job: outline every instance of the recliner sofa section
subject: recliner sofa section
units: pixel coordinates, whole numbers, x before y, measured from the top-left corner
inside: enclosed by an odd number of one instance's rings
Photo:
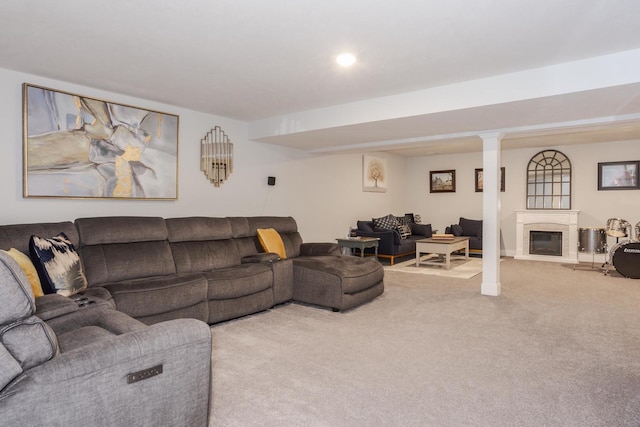
[[[67,426],[104,425],[134,425],[145,426],[168,425],[206,425],[209,414],[211,331],[205,323],[192,319],[178,319],[149,326],[113,309],[108,302],[84,306],[58,294],[45,295],[36,300],[26,276],[19,265],[8,254],[0,253],[0,424],[10,426],[61,425]]]

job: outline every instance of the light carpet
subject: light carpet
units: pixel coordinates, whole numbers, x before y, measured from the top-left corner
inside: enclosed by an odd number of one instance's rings
[[[444,257],[441,261],[441,265],[431,265],[421,264],[417,267],[415,258],[390,266],[383,267],[389,271],[397,271],[407,273],[412,273],[423,274],[464,279],[468,279],[473,277],[482,272],[482,259],[471,257],[468,259],[458,256],[452,256],[450,262],[451,269],[446,271]],[[440,258],[436,255],[426,255],[421,257],[421,261],[435,261]]]
[[[462,279],[385,271],[385,293],[372,301],[349,311],[336,313],[326,309],[293,303],[243,318],[213,326],[211,426],[480,426],[505,427],[640,426],[640,281],[604,275],[596,269],[581,270],[560,264],[505,258],[501,265],[502,294],[496,298],[480,295],[482,276]]]

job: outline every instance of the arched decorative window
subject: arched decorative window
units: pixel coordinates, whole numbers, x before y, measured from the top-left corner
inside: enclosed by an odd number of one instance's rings
[[[571,209],[571,164],[568,158],[561,152],[554,150],[545,150],[538,153],[532,157],[528,165],[527,174],[527,209]]]

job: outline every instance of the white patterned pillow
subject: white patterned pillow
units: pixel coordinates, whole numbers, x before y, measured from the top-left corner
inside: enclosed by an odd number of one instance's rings
[[[59,235],[51,238],[44,238],[37,236],[31,236],[29,247],[31,256],[37,271],[40,276],[42,287],[45,294],[50,293],[57,293],[65,296],[69,296],[87,288],[87,281],[82,269],[80,258],[72,243],[64,233],[60,233]]]
[[[409,225],[403,224],[399,224],[397,228],[398,233],[399,232],[401,239],[405,239],[409,237],[411,234],[411,230]]]
[[[374,230],[396,230],[398,226],[398,220],[392,215],[390,214],[384,217],[376,218],[372,219],[374,227]]]

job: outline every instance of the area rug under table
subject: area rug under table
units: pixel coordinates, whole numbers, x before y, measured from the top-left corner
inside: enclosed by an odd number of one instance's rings
[[[467,279],[471,278],[482,272],[482,258],[471,258],[467,259],[463,257],[452,256],[450,261],[451,269],[447,271],[444,266],[444,257],[442,260],[443,265],[426,265],[422,264],[417,267],[415,258],[397,264],[393,266],[383,267],[389,271],[397,271],[401,272],[422,274]],[[421,260],[427,260],[432,261],[438,258],[438,255],[429,254],[421,257]]]

